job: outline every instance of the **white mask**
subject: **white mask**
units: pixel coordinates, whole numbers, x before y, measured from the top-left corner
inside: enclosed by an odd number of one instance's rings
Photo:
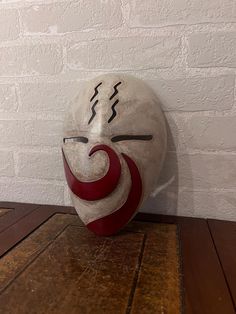
[[[166,129],[164,117],[155,94],[144,82],[133,77],[119,74],[108,74],[97,77],[86,83],[83,89],[68,113],[65,123],[63,146],[63,157],[66,176],[73,204],[81,219],[90,230],[97,234],[106,236],[114,234],[132,219],[143,202],[155,188],[162,166],[166,149]]]

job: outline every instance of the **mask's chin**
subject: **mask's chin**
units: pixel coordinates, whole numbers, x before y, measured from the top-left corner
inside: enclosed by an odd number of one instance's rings
[[[116,189],[112,193],[106,197],[102,199],[95,201],[86,201],[81,199],[70,191],[71,200],[80,218],[85,225],[93,221],[113,213],[115,211],[119,208],[126,202],[131,186],[131,179],[128,168],[124,160],[121,160],[122,167],[120,179]]]
[[[71,191],[74,205],[77,210],[80,217],[90,230],[98,235],[107,236],[117,233],[135,214],[142,199],[142,182],[139,170],[134,161],[127,155],[123,153],[121,154],[122,158],[110,147],[104,144],[93,146],[88,156],[90,156],[98,151],[104,151],[107,155],[109,159],[109,168],[106,174],[101,178],[97,180],[84,182],[79,180],[74,174],[68,163],[63,150],[62,150],[65,173],[68,185]],[[125,190],[127,194],[119,193],[119,188],[125,186],[128,178],[130,178],[130,186]],[[105,202],[104,202],[107,198],[108,209],[116,207],[112,212],[104,210]],[[119,195],[119,200],[123,201],[123,203],[115,202],[113,196]],[[95,213],[93,213],[92,205],[92,203],[95,207]],[[122,175],[123,169],[127,169]],[[123,178],[123,183],[122,185],[121,178]],[[80,207],[83,203],[84,208]]]
[[[123,206],[118,209],[111,214],[99,219],[92,222],[87,225],[88,229],[89,229],[98,235],[103,236],[108,236],[112,235],[116,233],[130,221],[135,214],[140,203],[142,196],[142,182],[140,174],[138,169],[136,165],[132,159],[126,155],[122,153],[122,155],[126,162],[128,166],[130,172],[131,180],[131,187],[126,201]]]
[[[142,182],[140,174],[138,169],[136,165],[132,159],[123,153],[122,155],[128,167],[130,175],[130,188],[126,191],[128,191],[125,201],[120,207],[117,203],[112,202],[112,205],[117,204],[116,209],[104,215],[100,216],[100,218],[96,217],[96,214],[91,220],[86,222],[86,220],[83,216],[83,212],[86,213],[86,207],[89,212],[91,212],[91,207],[90,209],[91,202],[83,203],[86,204],[82,211],[80,206],[81,202],[76,196],[72,194],[72,199],[75,207],[79,215],[88,228],[90,230],[96,234],[102,236],[108,236],[112,235],[116,233],[130,221],[137,211],[139,206],[142,199]],[[105,205],[96,200],[95,206],[100,207]],[[113,197],[109,200],[112,201]],[[127,180],[123,181],[127,183]],[[121,177],[125,178],[124,176]],[[101,208],[100,211],[101,214]]]

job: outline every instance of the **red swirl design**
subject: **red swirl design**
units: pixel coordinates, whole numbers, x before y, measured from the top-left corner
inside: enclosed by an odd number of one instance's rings
[[[127,224],[134,215],[140,202],[141,197],[142,193],[142,182],[140,174],[138,169],[136,165],[132,159],[126,155],[122,154],[128,166],[130,172],[132,184],[128,197],[126,201],[122,207],[111,214],[97,220],[93,221],[87,225],[88,229],[89,229],[98,235],[103,236],[109,236],[116,233],[126,224]]]
[[[103,198],[110,194],[117,186],[121,173],[121,166],[119,158],[113,149],[112,149],[106,145],[97,145],[90,151],[89,156],[98,151],[102,150],[106,152],[109,158],[109,168],[105,176],[98,180],[91,182],[82,182],[75,177],[70,169],[64,154],[62,149],[65,172],[68,185],[72,192],[81,199],[90,200],[98,200]],[[123,158],[126,162],[130,172],[131,180],[131,187],[126,201],[122,207],[114,211],[113,213],[99,219],[93,221],[87,224],[88,229],[101,236],[109,236],[118,232],[134,215],[140,202],[142,194],[142,180],[138,169],[134,161],[128,156],[122,153]]]
[[[96,152],[101,150],[106,152],[109,158],[109,168],[105,176],[98,180],[90,182],[85,182],[81,181],[75,177],[70,168],[67,161],[63,150],[62,150],[65,173],[68,185],[71,191],[77,196],[82,199],[92,201],[100,199],[105,197],[111,193],[116,187],[118,183],[121,173],[121,166],[119,158],[113,149],[112,149],[106,145],[98,145],[93,147],[89,154],[89,156],[93,155]]]

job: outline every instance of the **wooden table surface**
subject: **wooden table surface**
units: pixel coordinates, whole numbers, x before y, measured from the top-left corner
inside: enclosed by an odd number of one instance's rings
[[[147,214],[139,213],[134,220],[145,222],[172,224],[176,225],[179,231],[179,239],[181,251],[183,280],[184,309],[184,313],[190,314],[231,314],[235,313],[236,305],[236,222],[231,222],[208,219],[203,219]],[[2,202],[0,202],[0,257],[5,256],[14,246],[18,244],[41,225],[45,223],[51,217],[57,214],[75,214],[74,209],[70,207]],[[6,314],[1,312],[1,305],[0,308],[0,314]]]

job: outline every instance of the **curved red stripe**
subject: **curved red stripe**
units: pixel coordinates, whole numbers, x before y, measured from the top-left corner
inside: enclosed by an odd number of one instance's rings
[[[98,235],[103,236],[109,236],[119,231],[133,216],[136,211],[140,201],[142,194],[142,182],[140,174],[138,169],[136,165],[132,159],[126,155],[122,153],[123,156],[129,168],[131,176],[131,180],[132,184],[127,200],[124,205],[113,213],[109,215],[99,219],[91,222],[87,225],[88,229],[89,229]]]
[[[109,158],[109,168],[106,174],[101,179],[91,182],[83,182],[77,179],[72,172],[65,157],[64,151],[62,150],[65,173],[68,185],[71,191],[77,196],[82,199],[91,201],[100,199],[105,197],[111,193],[116,187],[118,183],[121,173],[121,166],[119,158],[113,149],[112,149],[106,145],[97,145],[90,151],[89,156],[93,155],[97,151],[101,150],[106,152]]]

